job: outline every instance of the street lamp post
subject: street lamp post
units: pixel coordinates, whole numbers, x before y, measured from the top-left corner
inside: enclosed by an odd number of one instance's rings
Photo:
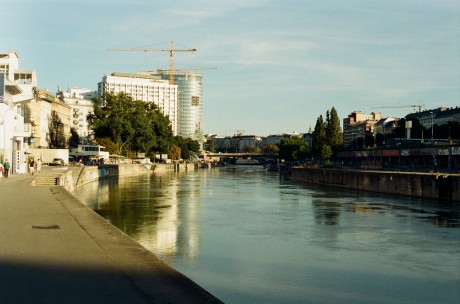
[[[434,124],[433,122],[434,114],[433,112],[429,112],[431,113],[431,143],[433,144],[434,133],[433,129],[434,131]]]
[[[433,112],[429,112],[431,113],[431,144],[433,147],[434,143],[434,134],[433,130],[434,126],[433,120],[434,114]],[[433,150],[433,166],[435,171],[437,167],[437,165],[436,156]]]

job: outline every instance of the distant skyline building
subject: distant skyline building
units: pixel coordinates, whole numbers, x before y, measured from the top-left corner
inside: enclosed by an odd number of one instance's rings
[[[455,122],[460,123],[460,107],[441,107],[434,109],[430,109],[406,115],[406,120],[418,120],[423,127],[427,129],[431,128],[433,124],[439,126],[447,124],[449,122]]]
[[[203,74],[193,71],[175,71],[174,76],[174,82],[178,87],[178,135],[186,138],[190,138],[197,141],[202,145],[203,141],[203,113],[202,109],[203,99]],[[150,72],[154,75],[157,75],[166,80],[169,80],[169,70],[158,70],[155,72]]]
[[[99,96],[103,96],[107,91],[116,94],[123,92],[135,100],[141,100],[147,102],[152,102],[156,104],[161,112],[170,119],[172,130],[174,135],[178,135],[178,85],[170,85],[168,81],[159,76],[152,75],[147,72],[140,72],[135,74],[123,73],[113,73],[110,75],[105,75],[100,83],[98,83],[98,92]]]
[[[376,112],[378,113],[373,112],[370,114],[365,114],[359,111],[353,111],[348,117],[343,119],[343,143],[345,147],[350,146],[355,139],[361,138],[364,140],[366,133],[373,133],[373,128],[374,124],[378,122],[381,118],[381,112]]]

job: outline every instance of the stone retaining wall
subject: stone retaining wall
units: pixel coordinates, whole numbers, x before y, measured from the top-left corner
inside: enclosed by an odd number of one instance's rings
[[[369,191],[390,194],[436,199],[442,199],[456,201],[460,201],[460,176],[457,174],[415,173],[376,171],[352,170],[329,169],[315,168],[290,168],[286,167],[282,169],[283,174],[289,175],[294,180],[308,183],[321,184],[331,186],[336,186],[348,189]]]
[[[142,164],[121,164],[117,165],[105,165],[98,167],[94,166],[76,167],[72,167],[58,177],[58,184],[64,187],[68,192],[72,192],[76,189],[86,184],[106,178],[124,176],[145,174],[143,173],[152,172]]]

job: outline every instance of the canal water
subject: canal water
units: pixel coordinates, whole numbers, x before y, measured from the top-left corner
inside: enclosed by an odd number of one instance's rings
[[[129,235],[173,267],[186,275],[226,303],[459,303],[460,295],[460,204],[443,203],[437,201],[385,196],[368,193],[348,192],[334,188],[324,188],[297,184],[258,167],[225,167],[190,172],[156,174],[107,180],[87,185],[73,193],[77,198]]]

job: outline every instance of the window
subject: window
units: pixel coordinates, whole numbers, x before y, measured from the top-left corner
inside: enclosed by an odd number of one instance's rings
[[[8,77],[9,71],[9,65],[0,65],[0,73],[4,73],[6,76],[7,77]]]
[[[199,106],[199,97],[195,96],[192,96],[192,98],[191,102],[192,106]]]
[[[14,76],[14,82],[18,84],[31,84],[32,82],[32,74],[26,73],[15,73]]]

